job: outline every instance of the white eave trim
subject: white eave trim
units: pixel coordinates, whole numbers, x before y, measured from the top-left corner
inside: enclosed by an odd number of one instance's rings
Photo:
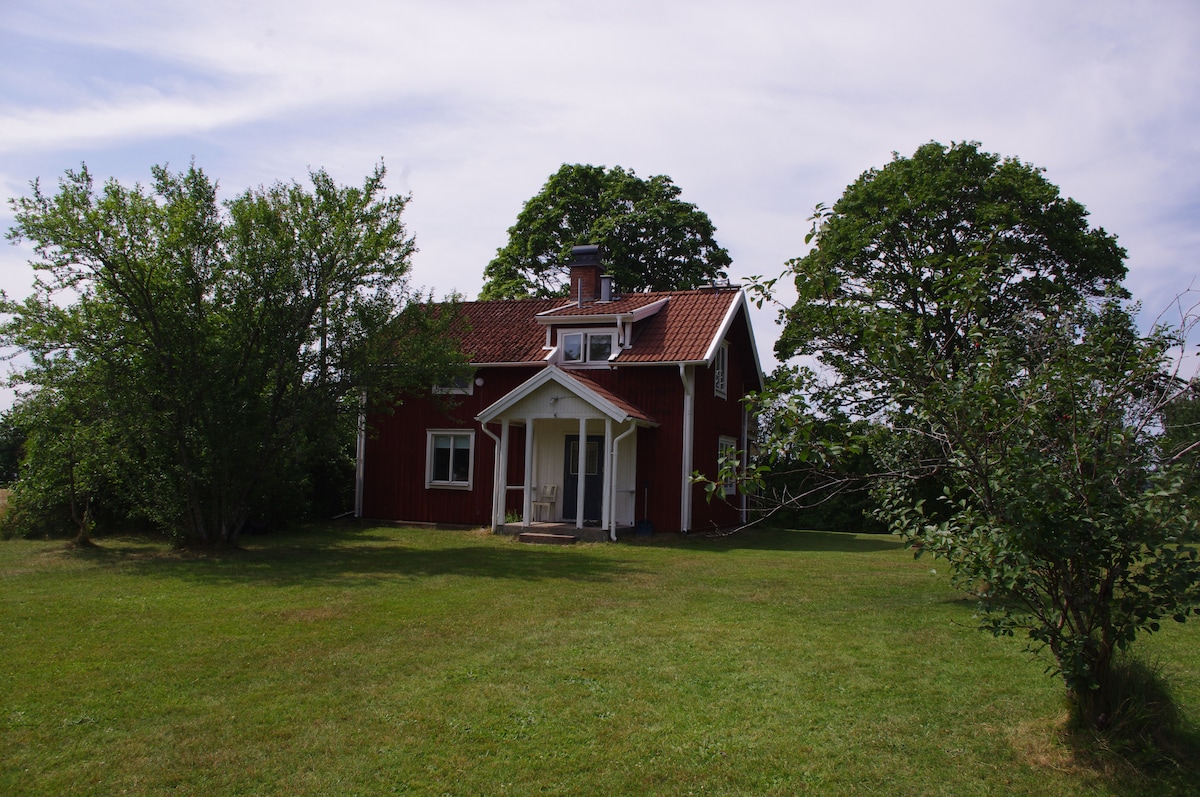
[[[635,322],[651,316],[657,313],[671,300],[669,296],[662,299],[634,310],[629,314]]]
[[[765,384],[765,378],[762,368],[753,330],[749,322],[749,314],[748,303],[744,290],[738,290],[736,299],[731,303],[718,330],[705,353],[704,364],[711,366],[721,345],[725,340],[740,310],[744,310],[747,321],[747,329],[753,361],[760,386]]]
[[[653,423],[641,418],[634,417],[554,365],[549,365],[475,416],[475,420],[485,424],[501,417],[505,411],[547,383],[553,381],[572,393],[618,423],[633,421],[641,426]]]
[[[545,366],[544,359],[507,362],[478,362],[472,361],[467,364],[472,368],[496,368],[519,367],[532,367],[536,368]]]
[[[578,325],[613,324],[633,321],[636,322],[653,315],[660,311],[670,300],[669,296],[623,313],[607,313],[556,315],[560,310],[578,308],[574,303],[536,314],[534,318],[541,325]],[[592,302],[589,307],[603,306],[603,303]]]

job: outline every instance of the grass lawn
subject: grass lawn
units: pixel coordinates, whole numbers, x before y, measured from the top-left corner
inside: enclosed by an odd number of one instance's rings
[[[489,534],[344,525],[244,540],[246,551],[197,558],[144,539],[104,539],[97,550],[66,550],[62,542],[0,542],[0,795],[366,795],[621,795],[1140,795],[1200,793],[1200,772],[1167,767],[1149,774],[1084,767],[1053,732],[1063,713],[1061,688],[1015,639],[993,639],[973,629],[973,605],[950,589],[932,561],[916,561],[892,538],[762,529],[720,540],[663,536],[633,543],[530,546]],[[1167,673],[1195,741],[1200,734],[1200,626],[1173,624],[1141,646]]]

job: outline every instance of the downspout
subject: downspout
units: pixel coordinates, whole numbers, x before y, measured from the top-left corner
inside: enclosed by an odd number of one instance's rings
[[[496,434],[492,433],[488,427],[486,422],[481,422],[481,428],[495,443],[492,501],[492,516],[491,520],[492,530],[493,534],[498,530],[497,519],[497,505],[498,483],[500,472],[500,458],[501,440]]]
[[[357,423],[356,458],[354,517],[361,519],[363,515],[365,468],[366,422],[365,412],[367,399],[366,390],[360,394],[359,409]]]
[[[615,542],[617,538],[616,529],[617,524],[615,507],[617,466],[619,445],[622,440],[636,430],[636,424],[631,423],[630,428],[616,437],[613,441],[611,456],[611,466],[610,473],[612,474],[610,484],[611,493],[610,498],[610,539]],[[636,491],[636,473],[634,482]]]
[[[684,392],[681,482],[681,503],[680,526],[681,533],[685,534],[690,530],[691,512],[691,482],[694,441],[694,370],[681,362],[679,370]]]

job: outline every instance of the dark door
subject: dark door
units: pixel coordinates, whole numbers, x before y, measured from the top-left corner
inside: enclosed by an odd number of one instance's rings
[[[585,521],[600,521],[602,517],[603,477],[603,437],[589,435],[586,440],[584,486],[585,493],[584,498],[583,516]],[[567,435],[565,446],[565,455],[563,503],[563,518],[569,520],[577,520],[577,512],[579,469],[578,455],[579,435]]]

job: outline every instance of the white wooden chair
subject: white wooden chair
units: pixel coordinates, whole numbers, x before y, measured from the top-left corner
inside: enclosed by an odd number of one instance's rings
[[[557,484],[545,484],[541,486],[537,500],[530,501],[535,521],[539,519],[539,508],[543,508],[546,510],[547,520],[553,520],[554,506],[556,502],[557,490]]]

